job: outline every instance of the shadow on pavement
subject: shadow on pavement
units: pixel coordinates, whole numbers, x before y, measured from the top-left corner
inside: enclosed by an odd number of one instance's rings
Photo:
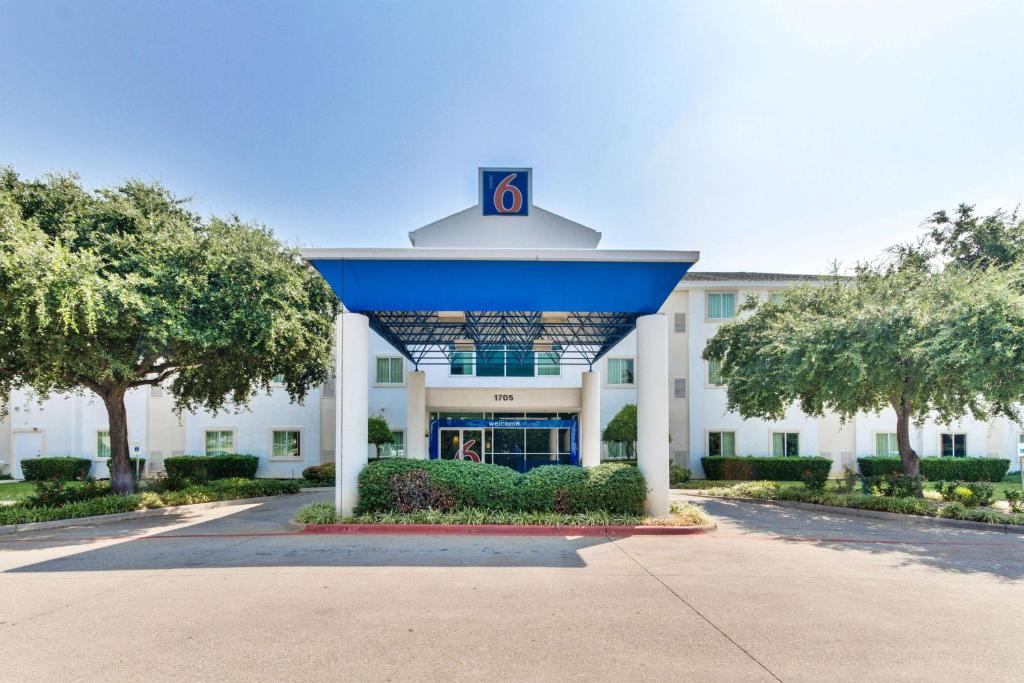
[[[761,504],[700,498],[695,500],[717,519],[742,534],[766,534],[788,543],[807,543],[840,551],[854,550],[897,558],[902,565],[924,565],[944,571],[963,574],[985,574],[1010,579],[1024,578],[1024,535],[1006,534],[1000,531],[987,531],[927,525],[911,521],[903,522],[810,511]]]
[[[235,567],[534,567],[581,568],[586,564],[578,553],[585,548],[608,543],[608,539],[571,537],[417,536],[361,536],[300,534],[286,525],[299,506],[327,496],[317,493],[283,497],[251,505],[216,509],[218,517],[190,524],[182,514],[49,532],[26,533],[0,539],[0,548],[8,557],[6,573],[184,569]],[[41,553],[51,556],[44,560],[31,562],[31,555]],[[68,549],[72,552],[53,558],[51,550]],[[21,565],[16,554],[29,561]]]

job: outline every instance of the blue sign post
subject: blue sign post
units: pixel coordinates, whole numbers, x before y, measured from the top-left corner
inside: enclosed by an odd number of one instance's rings
[[[531,199],[531,169],[527,168],[480,168],[480,199],[483,216],[528,216]]]

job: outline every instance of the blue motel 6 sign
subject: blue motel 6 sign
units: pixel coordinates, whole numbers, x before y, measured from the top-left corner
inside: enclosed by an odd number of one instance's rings
[[[525,216],[529,213],[531,185],[531,168],[480,168],[480,199],[483,209],[482,213],[486,216]]]

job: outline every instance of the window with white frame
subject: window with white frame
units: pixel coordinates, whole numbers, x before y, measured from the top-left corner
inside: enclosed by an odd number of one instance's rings
[[[301,457],[301,432],[298,430],[272,430],[272,444],[271,457],[276,458],[297,458]]]
[[[967,457],[967,452],[966,446],[967,440],[967,435],[962,433],[942,433],[940,438],[941,440],[941,457]]]
[[[712,431],[708,433],[708,452],[709,456],[735,456],[735,431]]]
[[[722,386],[723,382],[721,372],[721,360],[709,360],[707,365],[708,369],[708,384],[712,386]]]
[[[376,366],[375,383],[378,385],[402,385],[404,382],[404,359],[400,356],[384,356],[376,358]]]
[[[384,444],[379,447],[379,458],[400,458],[405,457],[405,431],[392,431],[393,442],[389,444]]]
[[[97,455],[97,459],[103,459],[110,458],[111,456],[110,435],[109,430],[98,430],[97,433],[96,451]]]
[[[724,320],[736,317],[736,302],[737,296],[736,292],[707,292],[707,316],[708,320]]]
[[[772,434],[772,454],[776,457],[794,457],[799,455],[799,433],[792,433],[776,432]]]
[[[607,385],[632,385],[635,383],[634,364],[634,358],[609,358],[606,363],[607,373]]]
[[[880,432],[875,434],[875,455],[881,457],[894,457],[899,455],[897,437],[896,433],[886,433]]]
[[[624,442],[605,442],[606,454],[606,460],[627,460],[632,459],[628,445]]]
[[[206,430],[205,435],[205,451],[206,455],[220,455],[234,452],[234,433],[230,430]]]

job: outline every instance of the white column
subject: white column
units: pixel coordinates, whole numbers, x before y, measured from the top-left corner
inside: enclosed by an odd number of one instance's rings
[[[600,464],[601,443],[600,407],[601,381],[600,371],[588,371],[582,373],[581,410],[580,421],[580,439],[581,463],[584,467],[592,467]]]
[[[427,453],[425,436],[426,428],[426,396],[425,373],[421,371],[410,371],[407,376],[406,429],[405,439],[406,457],[414,459],[427,459]]]
[[[669,425],[668,346],[667,319],[664,314],[654,314],[637,318],[637,349],[636,370],[637,392],[637,455],[638,467],[646,480],[649,490],[645,505],[645,512],[652,516],[666,516],[669,511]]]
[[[368,447],[367,438],[369,376],[368,371],[368,320],[364,315],[353,313],[344,313],[340,316],[341,326],[339,337],[339,379],[337,391],[336,458],[336,480],[335,503],[338,514],[351,516],[355,507],[357,496],[357,477],[367,462]]]

